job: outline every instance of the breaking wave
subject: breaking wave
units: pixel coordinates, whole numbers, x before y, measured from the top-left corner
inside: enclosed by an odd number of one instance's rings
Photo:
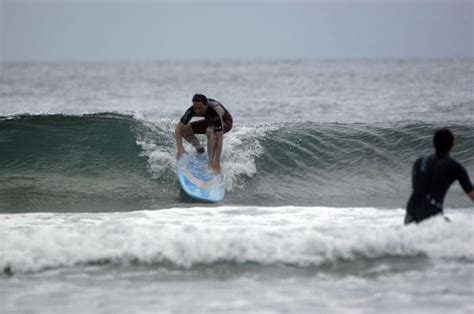
[[[0,212],[60,211],[127,211],[155,207],[168,208],[177,204],[194,202],[181,193],[175,175],[174,121],[168,118],[153,121],[118,113],[102,113],[82,115],[20,115],[0,118]],[[438,127],[451,127],[456,137],[456,146],[453,156],[462,162],[471,173],[474,168],[474,127],[454,123],[443,125],[428,123],[345,124],[308,122],[304,123],[283,123],[236,126],[224,139],[223,165],[227,191],[225,204],[327,206],[403,206],[410,189],[410,165],[418,156],[431,152],[431,136]],[[464,206],[455,202],[451,206]]]

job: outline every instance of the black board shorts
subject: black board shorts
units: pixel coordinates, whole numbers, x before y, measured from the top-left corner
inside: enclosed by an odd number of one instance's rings
[[[206,134],[206,129],[213,124],[209,123],[206,119],[200,119],[202,120],[195,121],[190,123],[192,129],[194,134]],[[232,119],[227,119],[223,121],[223,132],[224,134],[228,132],[232,129],[233,122]]]

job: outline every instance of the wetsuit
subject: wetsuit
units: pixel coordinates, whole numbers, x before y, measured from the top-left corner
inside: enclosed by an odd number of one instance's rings
[[[441,154],[437,153],[417,159],[414,164],[412,170],[412,185],[413,191],[407,205],[405,220],[405,224],[412,222],[419,222],[432,216],[443,213],[443,202],[446,194],[450,186],[454,181],[458,180],[465,192],[468,193],[474,189],[465,168],[447,154]]]
[[[217,101],[213,99],[208,99],[208,106],[207,111],[203,114],[204,119],[193,122],[191,124],[194,134],[205,134],[207,128],[211,125],[213,126],[215,132],[222,132],[227,133],[232,127],[233,120],[231,115],[228,111],[222,104]],[[197,114],[194,110],[192,105],[185,113],[180,120],[184,125],[188,124],[193,117],[197,116]]]

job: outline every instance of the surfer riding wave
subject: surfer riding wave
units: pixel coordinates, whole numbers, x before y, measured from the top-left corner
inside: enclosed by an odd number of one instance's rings
[[[177,148],[177,160],[181,159],[186,152],[184,148],[182,138],[186,139],[195,148],[198,153],[204,153],[204,148],[200,143],[195,134],[206,134],[207,138],[207,145],[209,165],[209,169],[219,174],[221,170],[220,160],[223,146],[223,135],[232,129],[233,120],[232,116],[226,108],[219,102],[213,99],[208,99],[205,95],[199,94],[195,94],[192,99],[192,105],[184,114],[178,123],[176,124],[175,133]],[[205,118],[190,123],[191,119],[196,116]]]

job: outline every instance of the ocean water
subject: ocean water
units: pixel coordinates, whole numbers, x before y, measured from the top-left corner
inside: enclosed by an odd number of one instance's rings
[[[360,60],[264,60],[166,61],[139,63],[0,63],[0,313],[458,313],[474,312],[474,207],[457,183],[452,186],[444,203],[450,223],[439,217],[417,225],[403,226],[404,207],[411,191],[411,165],[417,157],[431,152],[431,137],[436,128],[449,127],[457,137],[453,154],[474,177],[474,59]],[[191,96],[198,91],[222,102],[234,115],[234,129],[225,135],[222,162],[227,192],[223,203],[205,204],[190,199],[180,190],[175,171],[174,125],[190,104]]]

